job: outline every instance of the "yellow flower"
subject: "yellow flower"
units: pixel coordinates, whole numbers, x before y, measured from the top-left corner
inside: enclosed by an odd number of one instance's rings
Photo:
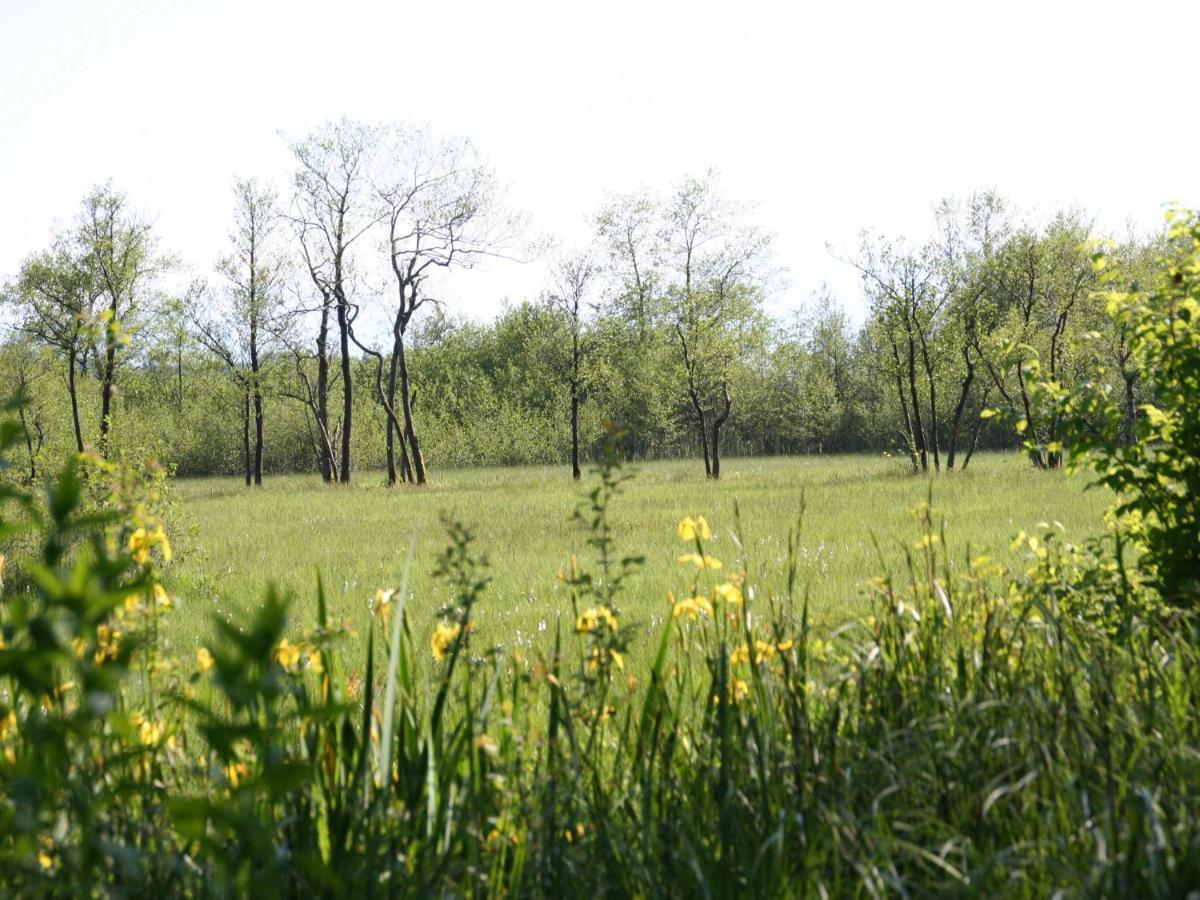
[[[0,587],[3,587],[4,574],[6,559],[6,554],[0,554]]]
[[[44,850],[39,850],[38,857],[39,865],[44,869],[50,869],[53,865],[53,858]]]
[[[722,563],[713,557],[696,553],[678,555],[677,561],[681,563],[690,563],[700,570],[706,568],[717,570],[722,567]]]
[[[197,663],[201,672],[208,672],[213,666],[214,660],[209,650],[202,646],[197,652]]]
[[[755,640],[755,647],[756,652],[755,657],[756,664],[770,661],[774,656],[776,651],[774,645],[760,640]]]
[[[721,600],[732,605],[739,606],[743,606],[744,598],[742,592],[737,585],[730,583],[724,583],[714,588],[715,599]]]
[[[137,528],[130,536],[128,543],[128,549],[136,563],[143,566],[149,562],[151,549],[155,546],[160,546],[163,560],[169,562],[172,558],[172,548],[160,524],[152,531],[148,531],[143,527]]]
[[[162,736],[164,728],[163,723],[156,722],[144,721],[141,725],[139,730],[141,743],[146,746],[152,746],[158,743]]]
[[[739,703],[749,696],[749,686],[747,682],[734,676],[731,676],[730,683],[730,699],[735,703]]]
[[[786,652],[792,649],[794,645],[794,641],[790,639],[781,642],[777,645],[777,649],[781,652]]]
[[[320,649],[316,647],[309,648],[307,659],[308,668],[316,674],[320,674],[324,672],[321,653]]]
[[[749,661],[750,655],[748,645],[744,643],[730,654],[730,665],[739,665]]]
[[[696,596],[683,599],[674,604],[673,613],[674,618],[678,619],[685,615],[693,621],[697,621],[702,615],[707,619],[713,617],[713,609],[708,599],[701,596]]]
[[[576,620],[576,631],[583,633],[591,632],[603,621],[611,631],[617,631],[617,619],[610,609],[604,606],[585,609]]]
[[[18,727],[18,721],[14,711],[11,710],[4,718],[0,719],[0,741],[6,740],[10,733],[15,734]]]
[[[153,596],[158,606],[165,608],[169,608],[173,605],[171,599],[161,584],[156,583],[153,587]]]
[[[248,768],[243,762],[233,762],[226,767],[225,772],[231,787],[237,788],[241,780],[248,778],[250,773]]]
[[[391,603],[396,591],[392,589],[387,590],[377,590],[372,605],[372,613],[380,616],[383,623],[386,627],[390,613],[390,609]]]
[[[282,668],[288,671],[293,670],[298,664],[301,652],[301,648],[297,645],[291,643],[286,639],[284,639],[276,646],[274,655],[276,660]]]
[[[678,533],[681,540],[692,541],[698,537],[703,540],[708,540],[712,537],[710,525],[702,515],[694,519],[686,517],[678,523]]]
[[[438,622],[431,638],[431,646],[432,654],[435,660],[444,660],[454,642],[459,636],[461,629],[461,624],[450,625]]]

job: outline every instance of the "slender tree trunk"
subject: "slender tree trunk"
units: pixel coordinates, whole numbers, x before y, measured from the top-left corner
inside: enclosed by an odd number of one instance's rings
[[[386,438],[386,458],[388,473],[388,485],[397,483],[398,477],[395,454],[395,442],[397,435],[403,443],[403,433],[393,420],[393,416],[389,416],[389,420]],[[395,410],[398,373],[398,362],[400,335],[398,325],[393,330],[393,349],[390,360],[387,390],[387,400],[391,410]],[[408,477],[402,470],[406,467],[402,465],[400,475],[406,478]]]
[[[108,333],[102,377],[102,395],[100,433],[101,452],[107,455],[108,451],[108,437],[111,427],[112,403],[114,393],[116,348],[114,335]]]
[[[402,331],[399,331],[396,346],[398,351],[401,401],[403,407],[405,436],[412,459],[413,474],[416,484],[423,485],[427,483],[427,475],[419,440],[416,434],[413,419],[412,389]]]
[[[81,454],[84,450],[84,445],[80,421],[76,377],[77,351],[73,345],[68,351],[68,389],[71,407],[73,428],[76,441],[77,451]]]
[[[253,473],[255,486],[261,486],[263,481],[264,421],[263,399],[261,388],[261,369],[258,350],[258,316],[256,303],[252,303],[251,312],[249,348],[251,365],[251,382],[253,390],[253,401],[255,428],[254,466]],[[254,285],[253,262],[252,256],[252,271],[251,280]]]
[[[339,480],[345,484],[350,484],[352,471],[351,456],[353,401],[352,361],[350,354],[349,317],[348,305],[345,300],[339,298],[337,305],[337,313],[340,336],[341,367],[343,386],[343,406],[341,444],[340,473]]]
[[[712,432],[712,480],[720,480],[720,446],[721,430],[728,418],[732,407],[732,400],[727,383],[723,383],[722,388],[724,405],[722,411],[714,421]]]
[[[329,320],[329,303],[327,299],[322,308],[321,320],[317,340],[317,355],[318,361],[316,411],[318,429],[323,437],[322,443],[321,472],[323,480],[327,483],[334,481],[337,476],[330,437],[328,404],[329,388],[329,369],[328,344]]]
[[[242,412],[243,422],[243,443],[244,475],[246,487],[250,487],[252,482],[251,445],[250,441],[251,393],[250,384],[246,382],[243,386],[243,408]]]
[[[936,387],[933,366],[929,357],[925,336],[922,331],[920,335],[922,362],[927,379],[929,395],[930,429],[930,441],[934,462],[934,471],[940,471],[939,429],[937,412]]]
[[[978,415],[976,419],[971,442],[963,461],[961,469],[965,471],[976,449],[984,421],[982,415]],[[980,413],[986,408],[990,389],[985,389],[981,401],[981,406]]]
[[[928,455],[917,384],[915,361],[915,345],[910,329],[907,338],[907,376],[911,402],[912,428],[916,449],[922,471],[928,471]],[[912,328],[907,323],[906,328]]]
[[[697,421],[702,447],[706,478],[711,478],[713,473],[709,445],[706,417],[697,393],[693,388],[689,388],[689,394],[697,417]]]
[[[264,430],[263,397],[256,380],[253,397],[255,429],[254,468],[254,482],[256,486],[262,486],[263,480]]]
[[[951,423],[947,461],[947,471],[954,471],[957,442],[963,416],[975,373],[975,368],[967,347],[963,347],[962,352],[966,367],[966,373],[961,385],[960,395],[956,404]]]
[[[570,382],[571,422],[571,455],[573,479],[577,480],[581,479],[581,472],[579,458],[579,430],[578,423],[579,401],[579,368],[580,360],[578,327],[573,335],[572,354],[572,370]]]
[[[901,362],[898,348],[895,341],[889,333],[888,338],[893,354],[895,386],[902,413],[902,420],[908,449],[913,470],[915,473],[919,468],[919,464],[913,427],[905,394]]]
[[[573,479],[577,480],[581,479],[581,472],[579,456],[579,441],[578,412],[579,408],[578,387],[576,380],[572,378],[571,387],[571,455]]]

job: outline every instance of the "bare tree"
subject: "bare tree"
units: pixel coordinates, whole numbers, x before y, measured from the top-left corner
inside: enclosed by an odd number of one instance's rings
[[[292,219],[295,223],[307,272],[322,299],[320,310],[322,323],[318,336],[318,357],[321,363],[316,390],[316,400],[323,427],[328,431],[328,375],[326,346],[331,311],[336,317],[340,343],[343,406],[341,423],[340,482],[349,483],[351,476],[351,446],[353,403],[352,361],[350,352],[353,299],[351,249],[380,219],[368,186],[367,173],[380,136],[377,129],[343,119],[323,126],[306,138],[290,145],[296,162]],[[323,472],[328,481],[333,473]]]
[[[415,314],[427,303],[438,302],[429,292],[430,278],[437,272],[474,267],[483,258],[503,254],[520,233],[521,221],[502,210],[502,191],[491,169],[479,157],[471,143],[463,138],[436,138],[421,130],[394,126],[388,132],[374,182],[376,194],[383,206],[383,220],[387,229],[387,255],[398,295],[391,318],[392,348],[384,406],[389,420],[388,454],[389,480],[395,480],[393,433],[398,435],[411,458],[412,475],[417,484],[425,484],[428,476],[413,415],[413,387],[404,338]]]
[[[564,318],[569,330],[571,343],[566,368],[566,375],[569,389],[572,475],[577,481],[581,476],[579,442],[579,411],[582,382],[582,363],[585,350],[583,328],[586,311],[585,301],[598,270],[592,255],[586,251],[562,256],[554,267],[554,283],[546,298],[551,309]]]

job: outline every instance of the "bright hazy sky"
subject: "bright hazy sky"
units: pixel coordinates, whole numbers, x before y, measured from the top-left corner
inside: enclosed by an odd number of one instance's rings
[[[857,277],[825,247],[852,250],[862,227],[920,238],[931,228],[931,206],[938,198],[990,185],[1026,208],[1081,202],[1107,227],[1158,223],[1164,201],[1200,202],[1200,125],[1193,94],[1200,2],[970,2],[625,2],[447,2],[191,0],[0,0],[0,278],[13,274],[23,256],[45,245],[53,220],[68,221],[89,187],[110,177],[156,225],[162,244],[204,275],[225,246],[233,175],[257,175],[285,184],[290,159],[280,132],[296,137],[328,118],[400,119],[471,137],[508,185],[511,203],[531,214],[534,229],[577,243],[589,236],[588,218],[608,191],[667,186],[682,174],[716,166],[728,194],[758,203],[756,219],[777,233],[776,258],[789,282],[771,301],[777,311],[797,307],[824,280],[856,316],[863,309]],[[546,278],[543,265],[502,262],[451,283],[452,310],[480,318],[495,314],[503,299],[533,296]]]

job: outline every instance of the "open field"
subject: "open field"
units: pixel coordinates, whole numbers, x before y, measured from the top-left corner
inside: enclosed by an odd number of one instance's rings
[[[323,576],[334,617],[348,621],[363,641],[369,621],[369,602],[377,588],[397,586],[410,535],[417,539],[409,612],[417,638],[426,641],[447,589],[432,577],[435,557],[447,541],[439,518],[450,514],[476,529],[479,546],[489,555],[493,581],[477,614],[481,645],[546,646],[558,615],[571,619],[569,598],[554,576],[574,552],[588,565],[587,530],[572,518],[585,486],[573,485],[564,467],[445,470],[428,488],[387,490],[372,473],[348,489],[324,486],[314,477],[272,477],[262,491],[249,491],[236,479],[181,480],[176,487],[172,529],[179,556],[166,577],[179,605],[170,626],[181,650],[191,653],[210,633],[213,614],[243,618],[272,581],[296,595],[295,626],[314,624],[316,572]],[[681,516],[705,514],[716,529],[713,553],[730,565],[738,555],[729,532],[739,503],[753,581],[761,592],[782,589],[788,529],[795,524],[802,493],[806,499],[801,584],[809,586],[815,624],[832,627],[863,609],[865,578],[903,565],[903,553],[917,533],[911,510],[925,499],[930,481],[907,474],[897,460],[866,456],[732,459],[720,483],[705,483],[694,460],[637,465],[612,511],[619,552],[644,554],[645,564],[621,604],[623,621],[654,625],[668,611],[667,591],[685,591],[689,572],[674,561],[681,548],[674,529]],[[1085,478],[1035,471],[1017,455],[978,455],[968,471],[933,479],[934,510],[946,520],[951,557],[964,560],[968,545],[1004,560],[1013,535],[1042,521],[1061,521],[1069,538],[1080,539],[1102,528],[1101,513],[1109,498],[1103,491],[1085,491]],[[633,645],[632,661],[644,663],[648,640]]]

